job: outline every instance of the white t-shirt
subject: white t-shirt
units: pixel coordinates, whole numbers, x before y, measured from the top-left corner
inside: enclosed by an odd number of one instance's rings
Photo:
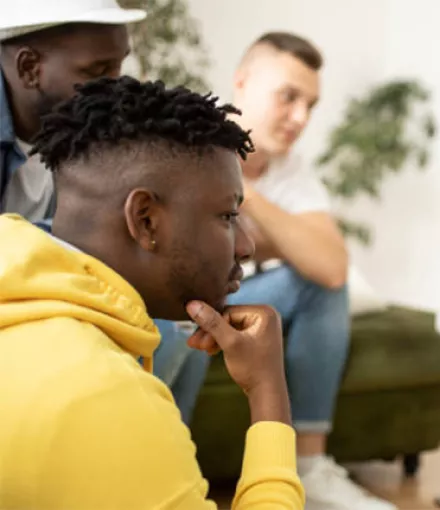
[[[289,213],[296,214],[311,212],[329,212],[331,208],[329,196],[325,187],[319,178],[313,170],[302,165],[301,157],[291,152],[287,157],[278,160],[272,163],[267,172],[257,179],[252,181],[252,186],[268,200]],[[255,272],[255,264],[250,262],[242,265],[246,277],[252,276]],[[283,262],[278,260],[270,260],[262,264],[263,270],[278,266]],[[249,217],[244,220],[253,224]]]
[[[296,214],[310,212],[330,212],[330,203],[329,196],[325,187],[313,169],[305,168],[302,164],[301,158],[297,155],[290,153],[287,157],[274,162],[263,176],[251,182],[254,188],[268,200],[290,213]]]
[[[24,164],[15,171],[8,183],[5,193],[5,203],[4,212],[17,213],[21,215],[33,223],[42,220],[49,207],[54,189],[52,174],[39,160],[39,155],[37,154],[27,159]],[[32,149],[29,144],[17,139],[17,143],[25,155]]]

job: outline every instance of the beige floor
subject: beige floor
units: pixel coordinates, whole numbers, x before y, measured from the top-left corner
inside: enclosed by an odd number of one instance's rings
[[[438,508],[434,506],[434,497],[440,497],[440,450],[424,456],[421,470],[416,479],[408,480],[403,478],[401,468],[398,463],[391,464],[379,462],[371,463],[360,466],[349,466],[358,481],[364,486],[376,494],[392,501],[402,510],[427,510]],[[222,490],[220,494],[216,494],[216,498],[219,503],[221,510],[229,510],[230,492]]]

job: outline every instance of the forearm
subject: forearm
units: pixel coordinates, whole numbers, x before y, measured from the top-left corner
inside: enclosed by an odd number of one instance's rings
[[[292,425],[290,404],[288,396],[287,385],[283,376],[279,382],[270,383],[263,383],[248,395],[248,399],[251,416],[251,423],[255,424],[262,421],[266,421],[279,422],[288,425]]]
[[[242,213],[241,218],[245,229],[252,239],[255,245],[255,249],[254,258],[257,262],[263,262],[269,259],[280,258],[281,256],[279,252],[276,249],[273,243],[261,230],[256,224],[247,217],[246,213]]]
[[[338,288],[345,283],[348,259],[343,239],[339,234],[331,235],[316,226],[301,215],[293,215],[283,210],[257,194],[246,203],[246,211],[252,218],[266,240],[264,244],[260,242],[261,249],[259,250],[257,245],[256,253],[258,261],[269,257],[280,258],[295,268],[306,278],[323,286],[331,288]]]
[[[273,259],[279,259],[283,258],[281,253],[276,248],[272,242],[266,237],[265,237],[264,241],[259,240],[258,242],[255,242],[255,251],[254,258],[257,263],[262,263],[268,260]]]

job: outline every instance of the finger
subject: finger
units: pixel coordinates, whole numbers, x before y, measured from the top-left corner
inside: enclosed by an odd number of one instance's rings
[[[227,341],[228,335],[231,335],[232,330],[227,321],[217,312],[207,304],[199,301],[192,301],[187,306],[187,311],[192,319],[205,333],[209,333],[222,349],[224,346],[224,342]]]
[[[239,331],[246,331],[250,333],[259,329],[264,319],[260,311],[258,311],[255,307],[247,305],[240,305],[238,306],[231,306],[226,308],[223,314],[225,321],[233,328]]]
[[[221,350],[217,343],[215,348],[214,346],[213,348],[206,351],[208,355],[213,356],[217,354],[222,351]]]
[[[217,342],[209,335],[208,335],[202,339],[201,344],[201,348],[207,352],[209,353],[209,352],[220,349],[219,348],[219,346]]]
[[[205,333],[202,329],[198,328],[197,329],[187,340],[187,343],[191,343],[196,342],[194,343],[199,343],[201,339],[205,334]]]
[[[197,334],[193,334],[187,341],[187,344],[192,348],[197,348],[195,349],[203,350],[209,353],[219,350],[219,346],[213,337],[208,333],[206,333],[202,330],[198,330]]]
[[[203,331],[202,334],[195,337],[195,336],[190,337],[187,341],[187,345],[191,348],[200,350],[204,350],[203,349],[202,339],[205,333]]]
[[[221,351],[220,347],[213,337],[207,333],[206,333],[200,342],[200,349],[204,351],[209,355],[213,355],[216,354]]]

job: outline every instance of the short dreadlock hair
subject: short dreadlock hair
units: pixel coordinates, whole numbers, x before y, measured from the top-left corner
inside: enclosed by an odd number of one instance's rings
[[[39,153],[42,161],[50,170],[57,171],[65,162],[74,162],[82,158],[87,158],[96,147],[113,146],[128,141],[138,141],[163,140],[184,148],[201,150],[213,147],[224,148],[235,152],[244,159],[254,148],[248,132],[243,130],[239,125],[227,118],[227,114],[240,114],[239,110],[229,104],[217,106],[218,98],[211,94],[201,95],[184,87],[168,88],[160,81],[142,83],[132,77],[124,76],[118,79],[102,78],[75,87],[76,93],[74,97],[60,104],[54,111],[43,118],[41,129],[33,141],[34,145],[31,154]]]

